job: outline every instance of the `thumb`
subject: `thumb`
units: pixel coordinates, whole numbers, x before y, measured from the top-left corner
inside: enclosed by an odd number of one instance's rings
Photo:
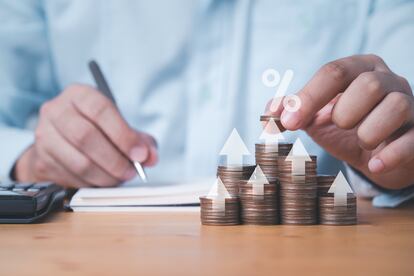
[[[152,136],[145,133],[137,132],[136,135],[136,142],[131,148],[129,156],[131,160],[139,162],[147,166],[151,166],[155,165],[158,161],[158,155],[157,142]]]

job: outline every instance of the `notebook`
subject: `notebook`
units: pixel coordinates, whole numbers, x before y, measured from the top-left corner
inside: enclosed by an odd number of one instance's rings
[[[130,182],[114,188],[82,188],[78,190],[72,198],[69,205],[72,210],[76,212],[134,212],[138,211],[147,212],[194,212],[199,211],[199,197],[208,193],[208,191],[214,180],[201,180],[203,181],[185,182],[150,182],[146,183]]]

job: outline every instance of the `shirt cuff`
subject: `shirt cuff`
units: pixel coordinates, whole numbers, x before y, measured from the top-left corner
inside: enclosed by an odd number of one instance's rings
[[[22,153],[32,144],[34,140],[34,136],[32,131],[22,129],[12,128],[0,128],[0,135],[1,139],[0,144],[0,179],[10,179],[10,173],[15,163]]]
[[[347,177],[353,189],[355,194],[359,197],[368,198],[372,198],[382,193],[379,190],[375,188],[371,181],[361,176],[360,173],[347,164],[345,163]]]
[[[382,189],[372,182],[366,178],[361,175],[362,174],[346,164],[346,169],[348,178],[357,196],[368,198],[373,198],[372,203],[374,207],[385,208],[393,208],[397,207],[403,203],[408,201],[414,198],[414,185],[400,190],[392,190]]]

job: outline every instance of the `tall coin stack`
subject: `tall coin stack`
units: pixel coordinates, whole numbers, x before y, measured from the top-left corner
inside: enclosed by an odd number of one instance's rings
[[[219,165],[217,171],[217,175],[222,181],[227,190],[231,196],[239,196],[239,185],[241,180],[248,180],[254,171],[255,167],[254,165],[232,166],[225,166]]]
[[[223,209],[218,209],[215,204],[213,199],[209,198],[203,195],[200,199],[200,209],[201,223],[204,225],[223,225],[221,226],[230,225],[237,225],[241,223],[240,216],[240,201],[239,197],[235,197],[227,198],[223,199],[224,207]]]
[[[306,161],[302,160],[305,164],[305,173],[302,175],[297,175],[293,170],[293,161],[286,160],[286,157],[280,157],[278,162],[279,166],[280,188],[281,218],[282,224],[298,224],[302,225],[317,224],[317,195],[316,162],[316,156],[310,156],[311,161]]]
[[[293,145],[289,143],[280,143],[278,144],[255,144],[255,152],[256,164],[260,166],[269,181],[272,182],[277,181],[279,176],[278,167],[278,156],[286,156],[290,151]]]
[[[241,181],[240,190],[242,220],[242,224],[270,225],[279,223],[278,206],[278,181],[269,182],[268,184],[254,183],[254,180],[245,180]],[[262,189],[260,193],[255,192],[255,185],[262,184]]]

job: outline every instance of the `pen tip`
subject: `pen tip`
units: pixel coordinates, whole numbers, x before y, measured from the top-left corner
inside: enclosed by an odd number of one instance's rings
[[[136,170],[138,174],[143,182],[147,182],[147,178],[144,170],[142,166],[139,162],[135,161],[133,163]]]

